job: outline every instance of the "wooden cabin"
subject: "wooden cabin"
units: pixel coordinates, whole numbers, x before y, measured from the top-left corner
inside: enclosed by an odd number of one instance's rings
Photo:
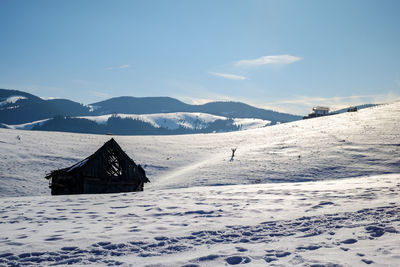
[[[49,180],[49,185],[52,195],[79,194],[114,193],[124,192],[143,191],[144,183],[150,182],[146,176],[144,169],[140,165],[136,165],[134,161],[123,151],[116,141],[112,138],[107,142],[93,154],[85,159],[69,167],[52,171],[45,178]]]

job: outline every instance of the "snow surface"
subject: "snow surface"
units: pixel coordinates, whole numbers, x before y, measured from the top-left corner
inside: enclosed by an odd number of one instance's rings
[[[52,119],[42,119],[44,120],[40,120],[32,122],[22,124],[14,125],[5,125],[10,129],[27,130],[31,130],[37,125],[42,125],[46,123],[48,121]]]
[[[272,122],[268,121],[259,119],[251,118],[235,118],[234,121],[234,125],[238,126],[241,130],[255,129],[264,127],[270,124]]]
[[[16,106],[8,106],[7,105],[11,104],[15,104],[18,101],[23,99],[27,99],[26,97],[22,96],[11,96],[9,97],[0,99],[0,107],[1,111],[3,109],[14,109],[19,107],[18,105]],[[4,107],[6,108],[3,107],[6,106],[8,107]]]
[[[16,102],[23,99],[27,99],[26,97],[22,96],[11,96],[5,99],[2,99],[2,101],[0,101],[0,107],[5,105],[17,103]]]
[[[355,112],[288,123],[265,128],[230,133],[171,136],[122,136],[114,137],[129,156],[144,167],[151,183],[145,185],[145,192],[101,195],[50,196],[44,174],[54,169],[69,167],[91,154],[110,138],[109,136],[0,129],[0,196],[0,265],[31,265],[74,264],[156,266],[214,266],[242,264],[249,266],[273,265],[278,266],[362,266],[370,264],[380,266],[397,266],[400,259],[400,130],[400,101]],[[238,148],[232,159],[231,148]]]

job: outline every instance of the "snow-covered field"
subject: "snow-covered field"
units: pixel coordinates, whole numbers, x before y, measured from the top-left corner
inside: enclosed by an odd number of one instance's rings
[[[0,129],[0,219],[0,265],[26,265],[76,264],[152,266],[211,266],[241,264],[252,266],[276,265],[291,266],[362,266],[367,264],[397,266],[400,261],[400,123],[400,101],[355,112],[278,125],[260,129],[228,133],[173,136],[118,136],[114,138],[135,162],[144,166],[151,183],[145,185],[145,192],[101,195],[50,196],[44,174],[52,170],[69,166],[91,154],[107,140],[110,136],[24,131]],[[237,148],[235,157],[231,159],[231,148]]]

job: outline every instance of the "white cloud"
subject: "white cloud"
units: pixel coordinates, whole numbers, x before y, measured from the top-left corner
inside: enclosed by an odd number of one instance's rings
[[[122,69],[130,68],[132,66],[129,64],[126,64],[122,65],[118,67],[110,67],[106,68],[107,70]]]
[[[212,75],[228,79],[235,80],[243,80],[247,79],[247,77],[233,74],[224,73],[212,72],[208,72]]]
[[[191,97],[180,95],[175,95],[174,97],[186,103],[194,105],[200,105],[215,101],[215,99],[209,98],[201,98]]]
[[[111,96],[110,94],[102,92],[96,91],[90,91],[90,95],[91,94],[98,98],[110,98]]]
[[[273,55],[271,56],[265,56],[255,59],[245,60],[241,60],[236,62],[235,65],[239,67],[255,67],[270,64],[274,64],[278,65],[289,64],[302,60],[302,58],[294,56],[288,55]]]

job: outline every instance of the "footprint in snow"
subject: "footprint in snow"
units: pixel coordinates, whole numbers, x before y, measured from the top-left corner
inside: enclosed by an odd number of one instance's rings
[[[355,239],[347,239],[343,241],[340,243],[347,244],[353,244],[359,241]]]
[[[225,259],[225,260],[227,263],[231,265],[246,264],[251,262],[251,259],[248,257],[236,256],[232,256]]]
[[[374,263],[372,260],[365,259],[361,259],[361,261],[369,265],[369,264]]]

